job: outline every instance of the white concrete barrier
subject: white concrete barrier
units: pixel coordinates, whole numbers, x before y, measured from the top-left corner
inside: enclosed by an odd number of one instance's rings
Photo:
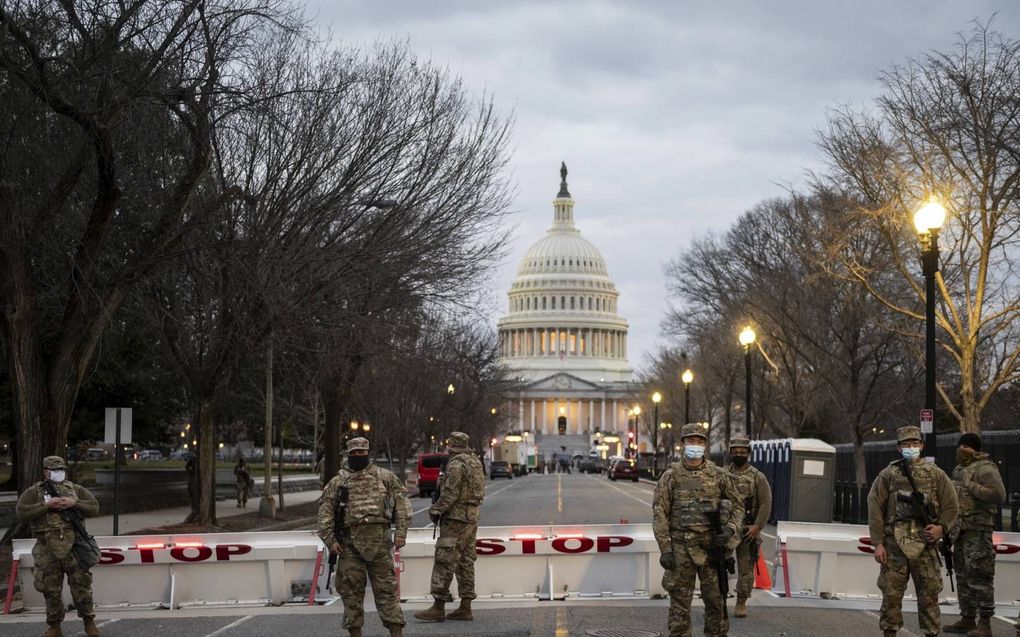
[[[97,537],[103,556],[93,571],[95,601],[101,609],[150,607],[177,608],[200,605],[234,606],[324,602],[334,595],[327,590],[328,554],[313,531],[219,534]],[[657,548],[649,524],[554,527],[481,527],[477,540],[476,591],[480,598],[527,597],[542,599],[564,599],[570,597],[640,597],[663,594]],[[431,528],[410,530],[407,544],[397,555],[402,600],[430,600],[429,588],[435,544]],[[14,540],[14,576],[20,581],[25,609],[42,610],[43,598],[32,586],[34,567],[31,551],[35,539]],[[4,606],[9,609],[13,585]]]
[[[777,529],[773,575],[773,592],[790,596],[828,596],[871,598],[881,597],[876,583],[880,568],[874,560],[867,525],[857,525],[780,522]],[[995,586],[997,603],[1008,604],[1020,601],[1020,533],[996,533],[992,536],[997,552]],[[943,567],[944,583],[942,598],[955,603],[956,597]],[[908,595],[914,590],[909,586]]]

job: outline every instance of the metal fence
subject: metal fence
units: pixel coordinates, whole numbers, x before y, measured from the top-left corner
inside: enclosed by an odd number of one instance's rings
[[[867,442],[864,447],[866,478],[865,485],[859,489],[856,484],[856,467],[853,444],[836,444],[836,484],[833,516],[835,520],[850,523],[863,524],[867,522],[867,495],[871,484],[882,469],[899,458],[895,440]],[[997,530],[1018,529],[1017,519],[1020,506],[1020,429],[982,432],[982,448],[999,467],[1007,492],[1007,505],[1001,508],[996,523]],[[939,434],[936,463],[950,473],[955,465],[955,454],[960,433]]]

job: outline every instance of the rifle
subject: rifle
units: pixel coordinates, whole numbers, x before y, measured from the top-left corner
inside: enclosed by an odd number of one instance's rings
[[[436,485],[431,494],[431,502],[433,505],[441,498],[441,488],[442,480],[444,476],[444,472],[441,471],[437,479]],[[438,518],[433,520],[433,540],[435,540],[438,527],[441,522],[442,517],[441,514]]]
[[[723,506],[721,501],[720,508],[712,512],[708,512],[707,515],[712,525],[714,534],[712,546],[709,552],[709,557],[716,569],[719,589],[721,597],[723,617],[728,619],[728,611],[727,602],[729,591],[729,574],[735,573],[735,561],[731,552],[724,546],[717,546],[714,538],[722,533],[721,510]]]
[[[756,516],[754,509],[754,501],[753,497],[748,497],[744,499],[744,512],[745,516],[744,521],[744,526],[750,526],[754,524]],[[754,567],[754,571],[757,575],[758,569],[759,554],[760,548],[757,538],[752,538],[750,546],[750,556]]]
[[[344,534],[346,509],[349,501],[349,490],[345,482],[340,488],[338,501],[334,514],[334,535],[337,543],[342,545],[342,539]],[[329,583],[338,560],[338,555],[331,552],[328,561],[328,567],[326,589],[329,590]]]
[[[73,527],[76,537],[72,550],[79,562],[85,569],[89,569],[99,561],[101,554],[99,547],[95,540],[87,531],[80,513],[75,508],[61,509],[58,514]],[[56,498],[62,497],[56,489],[54,484],[49,480],[44,480],[42,484],[47,495]]]
[[[925,496],[918,490],[910,469],[909,461],[905,459],[901,461],[900,468],[909,481],[912,491],[909,496],[897,492],[897,500],[909,504],[912,517],[923,522],[924,526],[936,524],[938,518],[933,503],[926,501]],[[955,592],[955,586],[953,578],[954,570],[952,542],[951,538],[944,532],[936,551],[936,557],[942,567],[944,561],[946,573],[950,580],[951,590]]]

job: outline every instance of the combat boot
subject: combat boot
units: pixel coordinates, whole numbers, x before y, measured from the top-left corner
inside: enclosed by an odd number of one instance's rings
[[[55,623],[50,623],[48,630],[44,633],[42,637],[62,637],[61,625],[59,621]]]
[[[748,600],[743,597],[736,597],[736,604],[733,608],[733,617],[748,617]]]
[[[973,629],[966,633],[967,637],[992,637],[992,632],[990,622],[990,617],[986,616],[982,616],[977,620],[977,624]]]
[[[471,621],[473,620],[473,616],[471,608],[471,599],[461,599],[459,608],[448,614],[446,618],[450,620],[460,620]]]
[[[402,637],[403,633],[402,632],[402,627],[395,627],[390,629],[390,637]]]
[[[93,616],[87,616],[83,618],[84,629],[86,637],[100,637],[100,633],[98,628],[95,623]]]
[[[943,627],[943,632],[957,634],[966,634],[977,626],[975,617],[961,616],[958,621]]]
[[[414,614],[414,617],[420,620],[427,621],[445,621],[446,617],[445,612],[445,601],[437,599],[435,599],[433,605],[429,608],[423,611],[420,611]]]
[[[885,629],[883,631],[883,637],[896,637],[897,633],[897,630]]]
[[[362,637],[362,630],[359,626],[359,628],[353,628],[349,629],[349,633],[350,637]]]

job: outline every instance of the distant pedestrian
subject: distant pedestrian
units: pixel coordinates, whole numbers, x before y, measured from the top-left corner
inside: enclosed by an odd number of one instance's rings
[[[892,462],[877,475],[868,497],[869,531],[872,544],[875,548],[874,558],[881,566],[877,584],[883,596],[880,614],[880,626],[885,637],[894,637],[903,626],[902,603],[908,580],[914,580],[920,626],[926,636],[939,635],[941,623],[938,595],[943,587],[936,544],[957,519],[958,503],[955,490],[947,475],[935,464],[924,461],[920,456],[923,445],[920,427],[906,426],[897,430],[898,446],[902,459]],[[936,522],[927,525],[910,500],[918,494],[923,495],[923,504],[932,507]]]
[[[750,597],[754,582],[754,575],[757,565],[755,557],[759,555],[761,544],[760,534],[770,516],[772,503],[772,494],[770,486],[764,475],[749,463],[750,451],[750,438],[740,435],[732,438],[730,444],[730,462],[727,469],[734,487],[739,494],[739,500],[734,504],[743,512],[740,544],[735,548],[738,577],[736,591],[737,597],[734,613],[735,618],[747,617],[746,602]]]
[[[253,482],[244,455],[238,457],[238,460],[234,467],[233,472],[235,476],[235,488],[237,503],[237,508],[246,508],[247,499],[249,497]]]
[[[946,633],[965,634],[969,637],[988,637],[992,634],[990,621],[995,612],[994,580],[995,568],[995,549],[992,537],[997,509],[1006,501],[1006,491],[998,467],[987,454],[981,452],[982,442],[978,434],[966,433],[960,436],[956,457],[957,463],[952,476],[960,507],[959,515],[952,529],[961,619],[943,628]]]
[[[82,564],[75,550],[76,528],[69,516],[93,516],[99,513],[99,502],[86,488],[66,480],[67,465],[60,456],[49,456],[43,459],[43,481],[28,487],[17,500],[16,513],[19,520],[27,524],[37,541],[32,550],[34,565],[34,588],[44,596],[48,629],[42,637],[62,637],[61,625],[65,616],[63,597],[63,580],[65,575],[78,616],[83,619],[85,636],[98,637],[100,633],[95,623],[95,606],[93,601],[91,565]]]
[[[416,618],[427,621],[462,620],[473,620],[471,604],[476,595],[474,586],[476,553],[475,546],[481,505],[485,490],[485,475],[478,457],[469,449],[469,436],[461,432],[452,432],[449,438],[449,461],[440,481],[440,497],[429,510],[434,523],[439,523],[440,537],[436,544],[430,591],[435,601],[431,607],[414,614]],[[455,576],[460,602],[458,609],[446,615],[444,605],[454,601],[449,588]]]

